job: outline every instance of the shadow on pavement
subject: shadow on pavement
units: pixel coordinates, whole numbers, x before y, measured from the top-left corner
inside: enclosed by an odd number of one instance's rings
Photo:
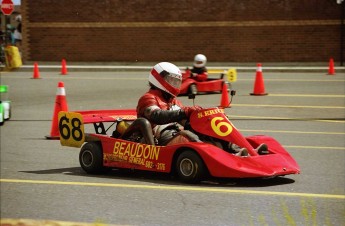
[[[46,174],[63,174],[67,175],[88,177],[97,178],[101,178],[108,179],[104,182],[112,182],[108,180],[117,180],[115,179],[123,180],[153,183],[159,185],[186,185],[190,186],[191,184],[187,184],[179,182],[177,178],[172,175],[164,173],[151,172],[130,170],[128,169],[114,169],[107,173],[103,174],[92,175],[85,173],[81,167],[73,167],[69,168],[60,168],[43,170],[29,171],[19,171],[24,173],[39,174],[43,175]],[[290,184],[295,182],[294,180],[286,177],[276,177],[272,178],[253,178],[229,179],[211,178],[202,182],[198,184],[192,184],[194,186],[223,187],[265,187],[281,185],[286,184]]]

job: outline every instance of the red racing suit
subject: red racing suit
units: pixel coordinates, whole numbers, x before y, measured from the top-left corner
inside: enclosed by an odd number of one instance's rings
[[[160,90],[155,88],[152,88],[147,92],[139,99],[137,107],[137,118],[141,117],[145,118],[149,120],[153,129],[153,134],[159,140],[160,145],[164,145],[168,143],[171,138],[175,136],[180,129],[177,123],[189,118],[190,114],[194,111],[201,108],[199,107],[184,107],[181,102],[174,97],[168,96]],[[168,135],[162,135],[162,132],[173,131]],[[162,138],[160,142],[161,136]]]
[[[191,70],[191,77],[198,81],[206,81],[208,77],[208,75],[206,67],[199,68],[193,67]]]

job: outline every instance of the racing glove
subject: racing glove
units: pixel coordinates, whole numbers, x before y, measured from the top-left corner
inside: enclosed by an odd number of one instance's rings
[[[182,109],[184,112],[187,118],[189,118],[191,114],[195,111],[201,110],[203,108],[199,106],[194,106],[192,107],[182,107]]]
[[[167,110],[155,109],[148,115],[145,116],[152,122],[156,124],[161,125],[174,122],[178,122],[182,120],[187,118],[185,113],[182,109],[176,110]]]

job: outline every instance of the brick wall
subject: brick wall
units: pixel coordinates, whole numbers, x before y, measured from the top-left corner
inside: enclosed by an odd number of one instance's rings
[[[24,38],[23,49],[24,60],[35,61],[60,61],[63,57],[70,61],[190,61],[196,53],[204,53],[211,62],[308,62],[327,61],[331,56],[338,62],[340,57],[341,25],[341,5],[336,4],[336,0],[216,0],[78,0],[22,0],[23,27],[23,34]]]

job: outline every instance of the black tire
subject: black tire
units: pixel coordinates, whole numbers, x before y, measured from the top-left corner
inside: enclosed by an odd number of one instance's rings
[[[198,92],[196,84],[191,84],[189,87],[189,93],[187,94],[192,95],[197,95]]]
[[[207,171],[207,169],[203,161],[199,155],[193,151],[189,150],[186,150],[181,153],[178,157],[176,163],[176,172],[179,178],[182,182],[189,183],[197,183],[201,181],[201,180],[205,178]]]
[[[90,174],[98,174],[103,173],[105,172],[105,168],[103,165],[103,153],[101,145],[99,142],[91,142],[84,144],[81,149],[79,156],[79,160],[80,164],[84,171]]]

